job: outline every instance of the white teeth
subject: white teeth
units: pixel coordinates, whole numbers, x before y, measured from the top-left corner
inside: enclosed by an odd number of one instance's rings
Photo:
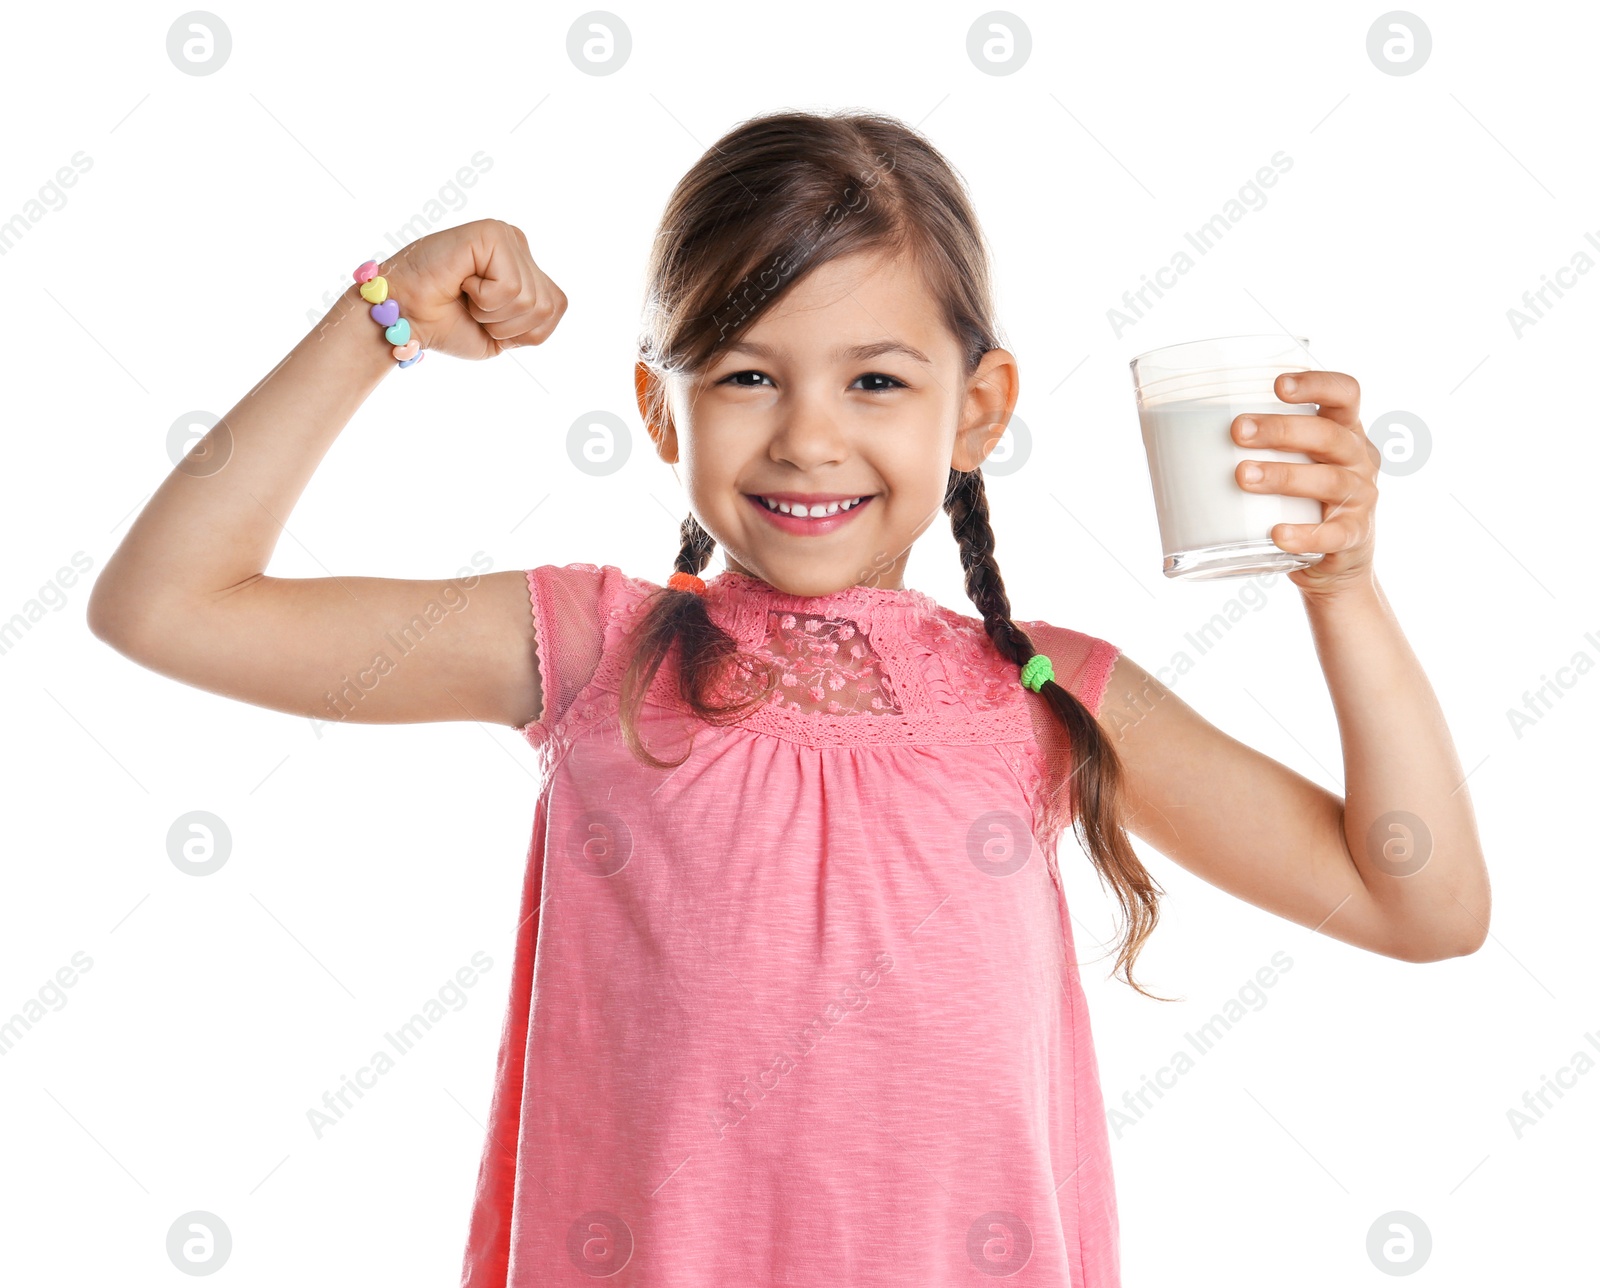
[[[863,497],[848,501],[813,505],[809,509],[803,504],[791,505],[786,502],[776,502],[761,496],[762,503],[770,509],[796,517],[807,518],[824,517],[853,508],[866,498]]]

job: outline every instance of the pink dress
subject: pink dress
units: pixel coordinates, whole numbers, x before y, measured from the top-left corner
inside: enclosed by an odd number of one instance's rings
[[[693,718],[673,687],[675,650],[657,675],[639,723],[646,746],[662,760],[694,747],[678,769],[656,770],[635,759],[620,737],[617,708],[625,641],[653,584],[610,567],[577,563],[528,571],[545,710],[524,730],[542,769],[496,1081],[461,1280],[463,1288],[538,1288],[604,1278],[619,1288],[944,1287],[1003,1277],[1018,1288],[1119,1288],[1118,1230],[1107,1130],[1086,1005],[1054,857],[1068,795],[1043,789],[1062,726],[993,648],[980,623],[914,590],[854,586],[823,597],[798,597],[731,570],[708,579],[706,609],[745,648],[781,662],[783,689],[737,724],[720,729]],[[1118,649],[1089,635],[1021,621],[1058,679],[1096,712]]]

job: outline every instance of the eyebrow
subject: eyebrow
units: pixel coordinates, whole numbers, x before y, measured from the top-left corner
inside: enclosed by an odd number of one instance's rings
[[[930,359],[919,350],[903,342],[891,339],[877,341],[835,350],[834,356],[841,360],[860,361],[890,354],[897,354],[927,365],[933,365]],[[741,339],[732,342],[726,346],[724,352],[741,352],[772,360],[778,355],[772,347],[759,342]]]

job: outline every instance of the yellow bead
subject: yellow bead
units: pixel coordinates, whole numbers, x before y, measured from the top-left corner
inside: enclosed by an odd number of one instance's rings
[[[368,303],[374,305],[382,303],[387,299],[388,291],[386,279],[382,276],[377,276],[360,285],[359,292]]]

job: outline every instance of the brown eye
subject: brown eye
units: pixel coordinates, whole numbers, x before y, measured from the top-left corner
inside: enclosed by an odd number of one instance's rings
[[[893,388],[901,388],[906,387],[903,382],[882,373],[874,373],[863,374],[858,380],[882,380],[890,382],[887,387],[881,387],[865,390],[869,392],[886,392]]]

